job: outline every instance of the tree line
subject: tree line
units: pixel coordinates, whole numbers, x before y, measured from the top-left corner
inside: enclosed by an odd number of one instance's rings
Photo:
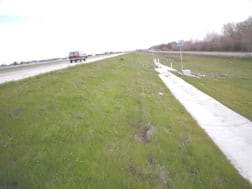
[[[238,23],[228,23],[223,26],[223,31],[220,35],[214,32],[207,34],[205,38],[202,40],[193,40],[185,41],[183,46],[183,50],[190,51],[233,51],[248,52],[252,52],[252,17],[250,17],[246,20]],[[177,46],[177,42],[174,41],[167,44],[163,44],[151,47],[150,49],[155,50],[169,51],[170,50],[178,50]]]

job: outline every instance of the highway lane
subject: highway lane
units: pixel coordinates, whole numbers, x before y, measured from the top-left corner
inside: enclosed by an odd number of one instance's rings
[[[63,60],[65,59],[58,60],[48,61],[41,63],[36,63],[20,65],[3,67],[0,68],[0,84],[11,81],[15,81],[23,79],[41,74],[61,69],[65,68],[82,64],[92,63],[101,60],[121,55],[124,53],[120,53],[122,54],[102,55],[98,56],[90,57],[84,62],[84,61],[76,63],[70,63],[69,60]]]
[[[225,52],[209,51],[183,51],[183,54],[200,55],[212,56],[227,57],[243,57],[252,58],[252,52]],[[154,50],[150,50],[147,52],[156,53],[173,54],[178,54],[181,52],[177,51],[162,51]]]

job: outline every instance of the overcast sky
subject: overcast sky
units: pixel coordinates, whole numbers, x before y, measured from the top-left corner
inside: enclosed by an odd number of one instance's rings
[[[81,50],[87,53],[98,53],[106,51],[110,51],[133,50],[139,48],[149,48],[150,46],[175,40],[202,39],[208,32],[221,32],[223,24],[230,22],[237,22],[245,20],[252,15],[252,0],[164,0],[0,0],[0,64],[16,61],[57,57],[67,56],[69,51],[76,50]]]

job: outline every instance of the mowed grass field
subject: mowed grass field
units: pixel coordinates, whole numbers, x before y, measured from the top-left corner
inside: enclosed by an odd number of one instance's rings
[[[233,58],[215,57],[205,56],[187,55],[183,55],[184,69],[191,69],[192,73],[203,74],[206,76],[199,79],[187,77],[181,77],[185,80],[204,92],[213,97],[227,106],[251,120],[252,120],[252,58]],[[170,62],[173,62],[173,68],[181,70],[180,59],[179,55],[157,54],[160,59],[161,63],[166,64],[170,66]]]
[[[153,188],[157,189],[166,188],[187,189],[204,188],[225,189],[252,188],[251,184],[240,176],[225,157],[179,103],[174,98],[159,78],[155,71],[151,55],[138,53],[133,53],[87,65],[82,65],[42,75],[21,81],[8,83],[0,85],[0,188],[22,188],[26,189],[39,188],[55,189],[74,188],[105,188],[109,189],[136,188]]]

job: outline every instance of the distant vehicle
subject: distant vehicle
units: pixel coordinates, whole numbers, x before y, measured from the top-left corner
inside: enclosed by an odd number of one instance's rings
[[[80,61],[81,63],[82,59],[84,62],[86,60],[88,56],[86,54],[79,51],[73,51],[75,52],[71,52],[70,51],[69,56],[70,63]]]

